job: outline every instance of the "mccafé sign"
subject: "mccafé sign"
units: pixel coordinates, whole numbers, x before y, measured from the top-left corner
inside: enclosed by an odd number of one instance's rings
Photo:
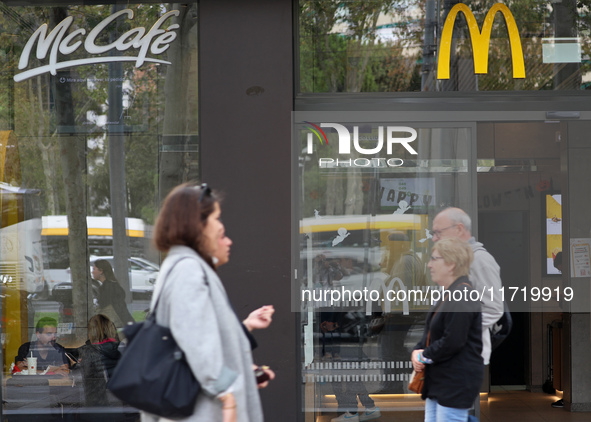
[[[514,18],[507,6],[499,3],[493,5],[489,10],[485,18],[481,32],[473,14],[466,4],[458,3],[450,11],[445,21],[440,41],[437,74],[437,79],[449,79],[450,75],[450,53],[452,41],[453,28],[455,23],[457,14],[462,11],[466,19],[468,26],[471,40],[474,59],[475,74],[486,74],[488,71],[488,57],[491,33],[494,19],[497,12],[501,12],[504,17],[508,31],[512,57],[513,78],[525,78],[525,71],[523,53],[518,29]]]
[[[34,32],[26,44],[20,58],[18,66],[19,70],[26,69],[29,65],[30,56],[36,43],[35,57],[40,60],[45,60],[49,54],[49,64],[24,71],[15,75],[13,79],[17,82],[48,72],[55,76],[58,69],[92,64],[112,62],[135,62],[135,66],[139,67],[145,62],[171,64],[170,62],[148,57],[148,52],[155,55],[162,54],[177,37],[175,30],[179,29],[179,24],[171,24],[166,28],[162,28],[163,24],[172,16],[177,16],[181,13],[177,10],[170,11],[161,16],[148,31],[142,27],[137,27],[126,32],[113,42],[109,44],[98,44],[97,40],[104,33],[109,31],[108,26],[119,17],[124,15],[129,19],[133,19],[134,14],[131,9],[124,9],[111,15],[99,23],[87,33],[86,29],[80,28],[68,33],[73,22],[73,17],[69,16],[62,21],[48,34],[48,24],[43,24]],[[58,61],[58,51],[62,56],[67,56],[77,51],[81,46],[90,55],[101,55],[115,49],[122,52],[130,50],[137,50],[137,54],[133,56],[111,56],[91,57],[75,60]]]

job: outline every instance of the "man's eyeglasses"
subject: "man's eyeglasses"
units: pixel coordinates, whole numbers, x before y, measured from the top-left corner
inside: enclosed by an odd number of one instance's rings
[[[199,197],[199,203],[201,203],[205,197],[211,195],[211,189],[208,185],[207,183],[203,183],[200,185],[201,193]]]
[[[442,229],[436,230],[432,230],[433,237],[434,236],[440,237],[443,231],[447,230],[453,227],[456,227],[457,225],[458,224],[453,224],[453,225],[446,227]]]

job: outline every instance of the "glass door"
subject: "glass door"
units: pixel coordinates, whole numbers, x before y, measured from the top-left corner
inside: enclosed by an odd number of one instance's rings
[[[438,211],[449,206],[461,207],[475,217],[476,204],[476,125],[472,123],[426,123],[384,119],[378,113],[358,112],[295,112],[294,117],[294,270],[293,308],[301,315],[301,406],[307,422],[329,421],[345,412],[374,411],[376,405],[381,414],[396,417],[397,412],[410,412],[409,417],[422,420],[423,401],[407,388],[411,368],[410,353],[421,337],[426,313],[437,290],[426,269],[431,248],[431,222]]]

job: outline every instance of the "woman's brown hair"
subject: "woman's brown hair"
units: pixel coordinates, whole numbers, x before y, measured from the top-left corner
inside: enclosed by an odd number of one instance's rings
[[[101,314],[97,314],[90,318],[87,328],[88,328],[88,337],[91,343],[95,344],[103,341],[110,338],[118,340],[118,337],[116,328],[112,321],[107,317]]]
[[[95,266],[100,270],[103,272],[103,276],[105,277],[106,281],[113,281],[117,282],[118,281],[115,276],[113,269],[111,265],[107,260],[103,259],[99,259],[94,262],[94,266]]]
[[[215,211],[215,204],[219,202],[218,195],[205,185],[200,186],[193,183],[185,183],[174,188],[166,197],[155,223],[153,241],[159,251],[168,252],[172,246],[181,245],[190,247],[213,267],[213,263],[211,258],[204,250],[203,230],[206,224],[207,218]]]

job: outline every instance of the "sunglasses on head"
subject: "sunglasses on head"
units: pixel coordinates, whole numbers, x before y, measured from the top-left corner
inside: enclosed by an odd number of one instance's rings
[[[205,197],[206,196],[210,196],[212,191],[210,187],[209,187],[207,183],[202,183],[200,186],[201,192],[199,198],[199,203],[201,203]]]

